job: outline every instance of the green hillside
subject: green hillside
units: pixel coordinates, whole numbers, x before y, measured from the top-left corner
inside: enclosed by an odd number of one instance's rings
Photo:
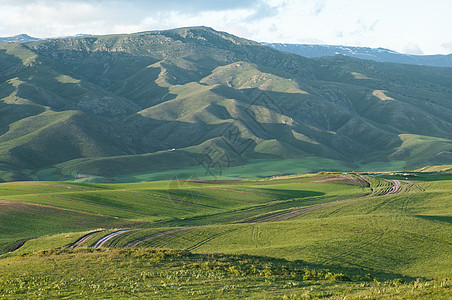
[[[450,165],[407,172],[365,173],[327,173],[274,177],[256,180],[225,180],[209,181],[196,179],[120,184],[100,184],[53,182],[13,182],[0,184],[0,296],[5,299],[51,297],[123,298],[138,297],[203,298],[208,297],[235,298],[244,297],[263,298],[325,298],[338,299],[344,297],[382,299],[394,297],[449,299],[452,294],[451,220],[452,208],[449,195],[452,187]]]
[[[75,178],[96,178],[100,181],[132,181],[161,171],[158,178],[169,179],[176,174],[190,172],[193,168],[206,169],[210,177],[221,176],[230,169],[262,161],[276,167],[266,175],[279,175],[278,165],[286,159],[297,159],[313,167],[297,169],[290,173],[296,174],[308,169],[363,170],[378,166],[380,170],[419,168],[428,165],[451,163],[452,115],[452,69],[371,62],[341,56],[309,59],[275,50],[257,43],[205,27],[195,27],[124,35],[95,36],[55,39],[26,43],[0,43],[0,179],[4,181],[19,180],[71,180]],[[237,177],[258,177],[259,172],[242,174]],[[319,163],[327,160],[331,161],[331,166]]]

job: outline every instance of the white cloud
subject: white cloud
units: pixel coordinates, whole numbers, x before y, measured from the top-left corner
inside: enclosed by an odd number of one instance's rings
[[[417,55],[421,55],[425,53],[423,51],[418,44],[412,43],[407,43],[404,48],[403,53]]]
[[[22,6],[12,5],[3,7],[0,13],[1,24],[8,24],[3,26],[10,29],[14,34],[25,33],[40,37],[58,36],[83,32],[92,33],[104,27],[105,20],[102,8],[97,5],[81,1],[65,2],[65,1],[50,3],[47,1],[40,1],[26,4]]]
[[[447,51],[449,52],[447,53],[452,53],[452,41],[450,42],[444,43],[440,46],[443,48]]]

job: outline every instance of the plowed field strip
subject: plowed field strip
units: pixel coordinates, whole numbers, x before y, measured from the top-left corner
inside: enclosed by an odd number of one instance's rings
[[[185,227],[183,228],[179,228],[166,231],[157,233],[147,236],[141,238],[131,242],[126,245],[125,248],[129,248],[134,247],[143,242],[150,239],[163,236],[168,234],[184,230],[187,230],[192,228],[194,227]]]
[[[309,212],[320,209],[326,207],[336,205],[338,204],[350,202],[352,200],[348,200],[344,201],[337,201],[318,205],[302,208],[293,210],[279,214],[252,221],[245,223],[255,223],[272,222],[284,220],[297,216],[301,214]]]
[[[151,196],[159,198],[166,199],[179,202],[186,203],[190,204],[195,205],[206,207],[213,208],[217,209],[217,207],[212,206],[204,204],[196,203],[179,199],[170,197],[163,196],[156,194],[152,194],[140,192],[134,191],[128,191],[128,192],[140,194]]]
[[[93,235],[97,233],[102,231],[103,230],[98,230],[89,233],[85,235],[72,244],[70,246],[71,250],[72,249],[76,247],[79,246],[85,242],[87,240]]]

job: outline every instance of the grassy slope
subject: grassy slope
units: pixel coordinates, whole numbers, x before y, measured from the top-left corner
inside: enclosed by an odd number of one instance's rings
[[[450,283],[441,280],[405,285],[394,281],[398,276],[410,281],[417,277],[430,278],[446,278],[452,275],[451,222],[452,208],[448,196],[452,187],[452,181],[448,173],[385,174],[387,178],[403,180],[410,175],[409,181],[404,181],[393,195],[383,195],[392,189],[392,182],[372,175],[363,176],[371,186],[354,174],[322,174],[293,176],[261,180],[203,182],[169,181],[128,184],[86,184],[37,182],[0,184],[2,251],[20,249],[4,255],[0,262],[7,268],[1,268],[0,294],[14,298],[28,291],[28,295],[63,295],[74,296],[84,290],[92,297],[99,297],[105,293],[111,283],[117,281],[112,295],[127,297],[134,294],[139,296],[162,295],[181,298],[188,293],[202,297],[223,290],[222,296],[233,298],[243,294],[258,297],[262,296],[261,284],[266,284],[270,298],[284,295],[324,295],[335,298],[345,294],[386,298],[390,295],[433,296],[446,298],[450,292]],[[342,272],[353,279],[353,283],[342,283],[320,278],[310,280],[284,275],[259,276],[214,268],[203,275],[195,275],[193,270],[181,271],[182,261],[177,258],[167,260],[139,260],[147,255],[139,251],[104,253],[77,252],[42,254],[20,258],[11,257],[41,250],[65,247],[96,228],[105,228],[89,237],[80,247],[90,246],[99,239],[122,228],[133,230],[116,236],[105,243],[104,247],[122,248],[136,241],[135,247],[187,249],[194,253],[222,253],[240,255],[256,255],[289,261],[272,261],[272,264],[287,264],[298,259],[301,268],[330,269],[334,272]],[[100,264],[108,272],[107,280],[99,281],[96,269],[89,266]],[[135,277],[121,266],[130,266],[131,260],[136,261],[132,269],[135,274],[150,273],[149,278]],[[185,265],[210,258],[201,255],[182,259]],[[48,271],[59,268],[71,271],[58,279]],[[127,277],[134,282],[129,289],[114,278]],[[378,279],[374,283],[366,282],[367,273]],[[223,262],[235,265],[234,258],[224,258]],[[259,258],[263,267],[268,263],[268,258]],[[84,280],[80,281],[79,272],[85,273]],[[35,279],[45,276],[47,283]],[[74,258],[78,266],[85,265],[80,269],[75,269]],[[67,286],[75,280],[80,283]],[[43,213],[52,217],[42,218]]]
[[[217,227],[194,230],[189,233],[179,233],[179,237],[173,236],[167,240],[153,241],[153,246],[170,247],[191,247],[201,252],[251,253],[258,255],[267,255],[292,259],[302,259],[314,263],[379,271],[392,272],[414,276],[446,276],[450,274],[452,267],[448,262],[452,261],[450,212],[451,207],[446,190],[450,189],[450,182],[443,182],[436,185],[425,184],[418,188],[428,188],[427,191],[412,191],[405,195],[383,196],[359,199],[345,204],[328,207],[299,217],[289,222],[251,225],[238,225],[230,231],[226,228]],[[217,236],[220,232],[222,237],[209,240],[210,236]],[[197,244],[202,239],[206,239],[205,243]]]
[[[370,193],[370,189],[345,183],[311,182],[325,179],[325,175],[311,175],[297,178],[261,181],[245,181],[215,184],[178,181],[134,184],[99,185],[51,183],[11,183],[1,185],[3,212],[1,225],[9,231],[1,236],[5,247],[21,239],[47,234],[105,227],[124,227],[124,222],[135,228],[150,227],[160,228],[195,227],[150,240],[152,246],[176,248],[189,248],[200,252],[221,251],[232,253],[251,253],[346,267],[356,267],[379,271],[399,273],[412,276],[425,276],[444,275],[450,272],[451,266],[424,269],[427,261],[448,260],[450,224],[448,220],[451,208],[446,196],[451,187],[449,180],[420,182],[412,186],[406,183],[400,193],[384,196],[364,196]],[[327,204],[315,210],[291,216],[290,221],[249,224],[243,222],[257,221],[301,208]],[[64,225],[58,223],[58,216],[70,217],[72,221]],[[42,213],[52,213],[56,219],[38,220]],[[430,255],[424,256],[428,244]],[[387,255],[382,249],[392,249]],[[38,226],[24,227],[37,222]],[[127,244],[126,240],[117,244]]]

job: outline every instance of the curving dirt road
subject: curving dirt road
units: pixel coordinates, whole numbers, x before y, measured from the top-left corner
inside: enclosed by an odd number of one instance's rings
[[[393,185],[392,189],[385,194],[383,195],[388,195],[396,193],[398,189],[400,186],[400,181],[398,180],[391,180],[393,184]]]
[[[92,232],[91,232],[85,235],[80,238],[75,242],[70,245],[69,248],[73,249],[74,248],[81,245],[83,243],[90,237],[96,233],[103,231],[101,230],[97,230]]]
[[[130,229],[126,230],[120,230],[107,235],[108,236],[105,236],[100,239],[91,246],[94,248],[99,248],[103,246],[107,241],[114,237],[118,235],[132,230]]]

